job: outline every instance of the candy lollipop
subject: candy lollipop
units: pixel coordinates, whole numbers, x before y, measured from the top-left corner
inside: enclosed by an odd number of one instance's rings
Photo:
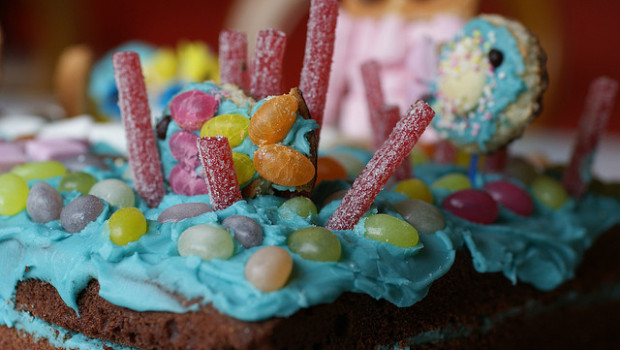
[[[443,138],[448,139],[458,147],[470,153],[493,153],[521,135],[526,125],[537,116],[541,108],[541,96],[547,86],[546,57],[536,37],[519,23],[496,15],[483,15],[470,21],[456,37],[442,49],[436,80],[432,88],[434,99],[432,105],[437,114],[433,122],[433,126]]]

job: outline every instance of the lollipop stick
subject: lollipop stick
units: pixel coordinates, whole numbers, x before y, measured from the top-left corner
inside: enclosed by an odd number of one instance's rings
[[[473,187],[476,182],[475,179],[476,179],[478,163],[479,161],[479,155],[476,153],[473,154],[471,154],[469,167],[468,172],[468,177]]]

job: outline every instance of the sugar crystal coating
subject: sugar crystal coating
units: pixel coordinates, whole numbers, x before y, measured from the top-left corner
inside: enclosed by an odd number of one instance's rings
[[[291,274],[293,266],[293,262],[290,253],[281,247],[273,246],[268,246],[259,249],[249,258],[245,266],[245,276],[248,281],[258,289],[263,292],[271,292],[282,288],[287,282]]]
[[[287,94],[274,97],[264,102],[253,115],[249,123],[248,136],[253,143],[259,146],[278,143],[284,139],[292,127],[296,119],[296,113],[298,106],[296,99],[292,96]]]
[[[131,187],[123,181],[118,179],[106,179],[96,183],[91,188],[88,194],[96,196],[104,200],[113,206],[121,208],[126,207],[130,207],[135,205],[135,196]]]
[[[442,206],[444,209],[457,216],[469,221],[481,224],[490,224],[495,221],[499,213],[499,208],[496,201],[487,193],[483,191],[474,189],[465,189],[453,193],[444,199]]]
[[[172,119],[182,128],[188,131],[192,131],[199,130],[205,122],[212,118],[217,110],[218,102],[214,96],[198,90],[188,90],[174,97],[170,104],[170,111]]]
[[[27,200],[29,189],[26,181],[19,176],[11,173],[0,175],[0,215],[14,215],[26,208]]]
[[[177,244],[179,255],[184,256],[195,255],[206,261],[214,259],[228,259],[233,255],[234,247],[233,239],[227,231],[219,227],[207,224],[191,226],[180,234]]]
[[[61,223],[63,227],[67,232],[72,233],[80,232],[91,222],[96,220],[103,210],[103,204],[100,199],[92,195],[84,195],[74,200],[63,208],[60,217]]]
[[[402,217],[420,233],[430,234],[442,229],[445,227],[445,223],[444,216],[438,208],[431,204],[425,201],[417,199],[409,199],[394,204],[394,207]]]
[[[198,147],[200,156],[206,176],[205,178],[209,192],[211,204],[214,210],[222,210],[243,199],[240,191],[236,173],[234,167],[234,162],[232,156],[232,152],[227,139],[221,136],[215,137],[205,137],[198,139]]]
[[[242,244],[245,248],[249,248],[261,245],[263,241],[263,236],[264,236],[262,228],[258,222],[249,217],[241,215],[232,215],[222,221],[222,225],[228,229],[233,233],[235,240]]]
[[[198,216],[207,212],[212,212],[211,208],[205,203],[181,203],[170,207],[166,209],[158,216],[157,221],[162,223],[169,222],[176,222],[180,221],[184,219]]]
[[[266,29],[258,31],[255,54],[252,65],[250,88],[250,92],[252,96],[258,99],[262,99],[269,96],[276,95],[281,93],[281,87],[283,58],[286,45],[286,37],[285,33],[274,29]]]
[[[387,135],[385,132],[387,128],[384,124],[385,120],[381,118],[381,109],[384,105],[385,101],[382,89],[380,75],[380,68],[379,64],[375,59],[362,64],[360,69],[361,69],[367,103],[371,126],[374,131],[373,134],[373,143],[374,149],[378,149],[387,137],[392,128],[396,123],[392,124],[387,131]],[[400,117],[398,111],[397,112],[397,117]]]
[[[220,80],[223,84],[228,83],[236,85],[245,90],[249,88],[248,64],[247,59],[247,38],[245,33],[237,31],[224,29],[220,32],[219,41],[219,58]]]
[[[381,123],[379,130],[380,131],[374,134],[382,134],[381,143],[388,139],[391,132],[400,119],[400,108],[396,105],[388,105],[382,107],[379,111],[379,115]],[[408,179],[412,177],[412,166],[410,161],[410,157],[405,157],[394,173],[393,178],[398,181]]]
[[[50,185],[44,182],[39,182],[32,186],[28,195],[26,204],[27,212],[33,222],[44,223],[59,219],[63,206],[63,201],[61,196],[56,189],[55,189]]]

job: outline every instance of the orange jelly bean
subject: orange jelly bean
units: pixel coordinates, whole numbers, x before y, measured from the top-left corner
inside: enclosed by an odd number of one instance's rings
[[[284,186],[298,186],[303,185],[312,180],[315,174],[315,168],[312,162],[305,156],[301,153],[289,147],[277,144],[269,144],[261,147],[255,152],[253,161],[257,172],[264,178],[273,183]]]
[[[253,115],[250,121],[248,135],[251,141],[258,146],[277,143],[283,140],[290,130],[295,122],[298,105],[296,99],[290,95],[281,95],[272,98],[264,102]]]
[[[328,180],[343,179],[347,177],[347,173],[346,170],[340,162],[331,157],[319,157],[317,161],[317,184],[324,180]]]

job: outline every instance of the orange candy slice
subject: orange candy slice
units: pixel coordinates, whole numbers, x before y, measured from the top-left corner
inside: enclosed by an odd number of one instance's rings
[[[296,117],[296,111],[298,107],[296,99],[290,95],[281,95],[272,98],[264,102],[258,109],[251,118],[248,133],[250,139],[255,145],[262,146],[268,144],[274,144],[283,140],[294,124]]]
[[[253,161],[257,172],[264,178],[273,183],[284,186],[300,186],[309,182],[314,178],[315,172],[315,168],[312,162],[305,156],[301,153],[289,147],[277,144],[269,144],[261,147],[255,152]]]

